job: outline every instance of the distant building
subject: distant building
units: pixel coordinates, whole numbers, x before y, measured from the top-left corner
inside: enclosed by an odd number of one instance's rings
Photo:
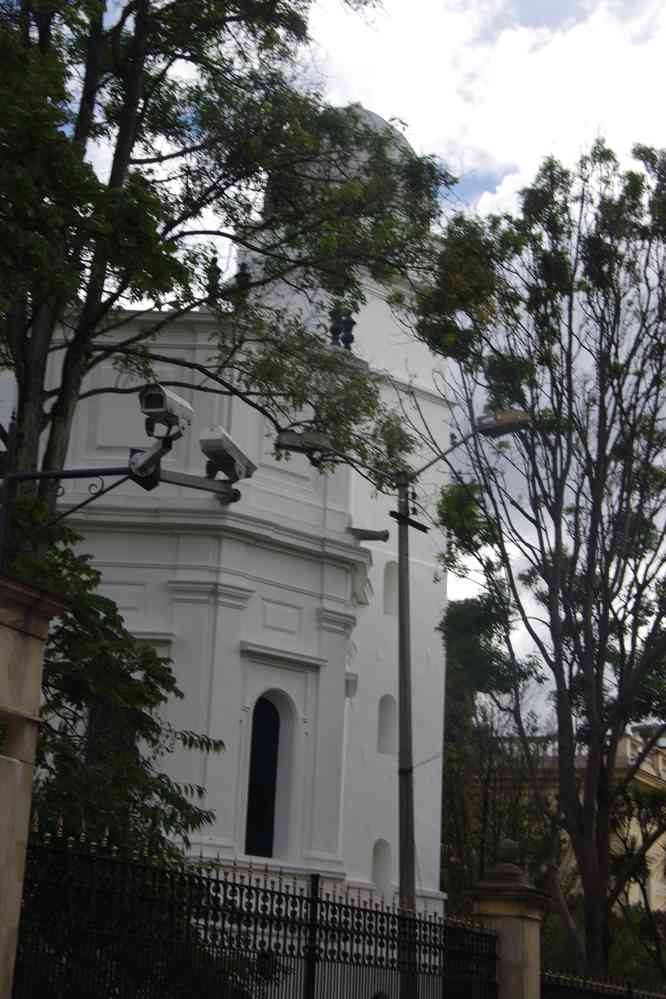
[[[646,887],[650,905],[653,910],[666,910],[666,834],[664,834],[647,850],[647,861],[648,875]],[[633,779],[640,790],[655,793],[666,798],[666,746],[662,738],[648,753],[639,766]],[[622,737],[618,748],[616,771],[618,776],[626,772],[637,760],[644,748],[644,735],[650,735],[649,726],[634,726],[633,732]],[[640,829],[637,822],[633,820],[625,831],[636,839],[636,843],[639,848],[642,842]],[[630,887],[628,894],[628,901],[636,905],[641,899],[638,885],[634,883]],[[620,843],[615,844],[621,850]]]

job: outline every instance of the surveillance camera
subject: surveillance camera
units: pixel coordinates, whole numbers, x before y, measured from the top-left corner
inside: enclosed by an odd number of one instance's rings
[[[200,436],[200,443],[201,449],[208,460],[205,473],[212,479],[219,470],[233,483],[240,479],[251,477],[256,470],[256,466],[227,432],[220,426],[210,426],[203,429]]]
[[[151,436],[155,436],[154,432],[155,426],[160,425],[170,428],[176,428],[182,433],[189,428],[194,414],[192,406],[184,399],[173,391],[158,384],[152,384],[142,388],[139,393],[139,405],[146,418],[146,432]]]

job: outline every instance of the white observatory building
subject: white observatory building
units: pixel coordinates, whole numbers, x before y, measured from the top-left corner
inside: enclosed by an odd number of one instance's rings
[[[315,870],[341,887],[391,898],[397,889],[398,817],[397,738],[397,526],[388,515],[396,500],[374,495],[368,483],[345,466],[323,476],[300,455],[281,462],[274,460],[272,436],[261,415],[238,401],[179,389],[196,410],[192,427],[163,461],[164,468],[203,475],[204,459],[199,447],[199,430],[214,423],[224,427],[258,467],[252,478],[239,483],[242,500],[222,507],[213,495],[164,484],[148,493],[129,481],[71,518],[103,576],[103,591],[117,602],[131,632],[171,657],[184,699],[169,706],[173,725],[225,740],[226,752],[208,757],[182,752],[167,764],[174,778],[204,785],[216,819],[193,844],[194,850],[229,861],[272,866],[296,878]],[[435,912],[443,905],[439,887],[440,818],[444,669],[441,636],[435,630],[446,603],[444,581],[434,581],[440,536],[411,533],[411,564],[416,874],[419,905]],[[387,394],[409,387],[445,448],[448,441],[446,405],[432,385],[432,359],[394,320],[386,303],[371,289],[356,324],[354,354],[388,375]],[[67,465],[81,467],[124,463],[128,446],[146,446],[138,407],[124,395],[101,395],[84,400],[78,408]],[[156,354],[205,361],[213,318],[201,311],[173,321],[159,335]],[[353,529],[389,529],[389,542],[360,542]],[[86,483],[68,484],[64,504],[85,499]],[[86,388],[108,384],[113,372],[96,370]],[[166,361],[157,366],[157,377],[168,381],[176,372]],[[390,127],[369,114],[378,127]]]

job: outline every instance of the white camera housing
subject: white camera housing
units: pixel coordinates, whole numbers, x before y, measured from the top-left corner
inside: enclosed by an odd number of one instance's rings
[[[227,432],[221,426],[213,425],[205,428],[201,431],[200,440],[201,449],[207,459],[206,473],[209,478],[213,478],[219,470],[232,482],[251,477],[256,470],[256,466]]]
[[[146,432],[153,437],[155,425],[161,425],[170,429],[177,428],[182,433],[189,429],[194,413],[192,406],[183,398],[170,389],[157,383],[143,386],[139,393],[139,402],[141,410],[146,417]]]

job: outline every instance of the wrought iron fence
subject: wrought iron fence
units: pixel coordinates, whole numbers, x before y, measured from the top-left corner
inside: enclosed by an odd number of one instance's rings
[[[287,891],[278,876],[266,871],[260,875],[208,865],[153,865],[144,857],[120,857],[114,850],[48,835],[29,844],[13,999],[191,999],[360,999],[397,999],[404,952],[411,954],[419,985],[419,999],[496,999],[496,937],[473,925],[432,916],[406,915],[378,904],[358,905],[343,897],[321,892],[317,875],[313,875],[307,891]]]
[[[633,988],[630,983],[624,985],[610,982],[598,981],[566,973],[545,971],[542,975],[542,982],[541,999],[597,999],[604,996],[616,999],[666,999],[666,995],[662,993],[655,993]]]

